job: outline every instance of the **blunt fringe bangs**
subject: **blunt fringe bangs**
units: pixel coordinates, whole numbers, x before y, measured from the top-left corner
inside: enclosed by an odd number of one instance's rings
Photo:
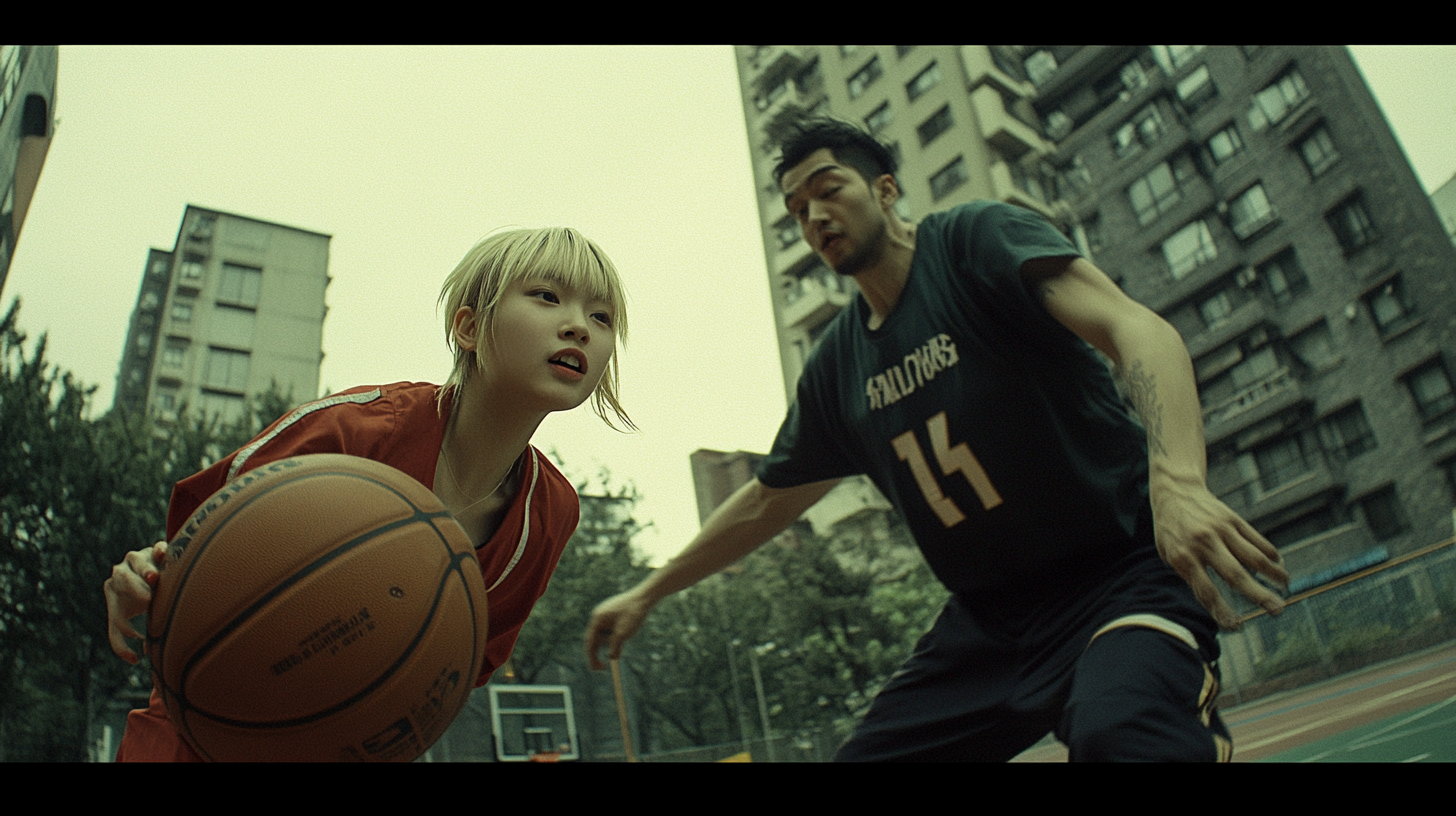
[[[611,322],[618,343],[624,344],[627,337],[626,294],[615,266],[600,247],[573,228],[564,227],[500,231],[487,236],[470,249],[444,282],[439,300],[444,312],[447,343],[454,356],[453,370],[439,392],[438,399],[464,384],[480,357],[456,346],[450,334],[454,315],[463,306],[470,306],[477,314],[477,349],[494,343],[494,319],[503,294],[511,284],[526,277],[540,276],[610,304]],[[619,403],[618,355],[614,353],[591,398],[593,410],[614,430],[637,429]]]

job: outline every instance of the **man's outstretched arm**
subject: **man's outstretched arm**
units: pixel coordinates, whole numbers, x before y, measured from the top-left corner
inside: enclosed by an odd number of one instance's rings
[[[609,659],[618,659],[623,644],[638,631],[652,607],[660,600],[730,566],[781,531],[833,488],[838,479],[781,489],[769,488],[754,478],[728,498],[704,523],[702,530],[679,555],[631,589],[602,602],[594,610],[585,635],[585,646],[592,669],[604,668],[599,651],[607,645]]]
[[[1158,549],[1162,558],[1190,584],[1200,602],[1225,629],[1237,629],[1239,620],[1206,573],[1210,567],[1233,588],[1275,615],[1284,608],[1281,599],[1253,577],[1259,573],[1284,586],[1289,579],[1275,547],[1208,490],[1202,416],[1192,364],[1180,334],[1160,316],[1128,297],[1102,271],[1085,259],[1062,257],[1030,261],[1021,270],[1053,317],[1109,357],[1148,433],[1150,493]]]

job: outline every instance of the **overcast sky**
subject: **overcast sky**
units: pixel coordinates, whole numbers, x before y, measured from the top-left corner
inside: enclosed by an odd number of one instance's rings
[[[110,408],[120,354],[149,247],[172,249],[188,203],[331,234],[330,275],[321,382],[324,391],[403,380],[441,382],[451,366],[435,301],[443,278],[477,239],[500,226],[575,226],[601,245],[625,276],[632,333],[621,353],[623,403],[642,431],[629,436],[611,431],[586,407],[546,419],[534,442],[559,452],[574,479],[610,468],[614,484],[631,480],[645,496],[638,517],[656,524],[636,542],[659,562],[681,548],[699,527],[687,456],[696,448],[767,451],[785,408],[734,58],[729,47],[512,47],[508,48],[61,47],[55,112],[60,123],[13,259],[2,301],[22,298],[21,324],[32,336],[49,333],[49,360],[97,387],[94,415]],[[1428,192],[1456,174],[1456,47],[1356,47],[1355,55]]]

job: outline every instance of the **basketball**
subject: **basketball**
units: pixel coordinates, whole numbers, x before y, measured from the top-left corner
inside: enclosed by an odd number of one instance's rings
[[[172,541],[147,620],[147,652],[167,711],[183,737],[204,759],[214,761],[410,761],[436,741],[463,706],[482,668],[488,629],[486,591],[470,540],[432,492],[402,472],[374,461],[338,454],[317,454],[276,461],[240,475],[198,508]]]

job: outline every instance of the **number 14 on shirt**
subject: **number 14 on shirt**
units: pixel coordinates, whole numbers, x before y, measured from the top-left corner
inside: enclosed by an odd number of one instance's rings
[[[1002,504],[1002,498],[992,484],[984,469],[965,443],[959,443],[953,447],[949,444],[946,415],[942,412],[928,419],[926,423],[933,452],[944,476],[951,476],[958,471],[962,473],[976,493],[984,508],[988,510]],[[965,515],[953,500],[943,494],[913,431],[906,431],[892,440],[892,444],[900,460],[908,462],[913,475],[927,502],[946,527],[952,527],[965,519]]]

